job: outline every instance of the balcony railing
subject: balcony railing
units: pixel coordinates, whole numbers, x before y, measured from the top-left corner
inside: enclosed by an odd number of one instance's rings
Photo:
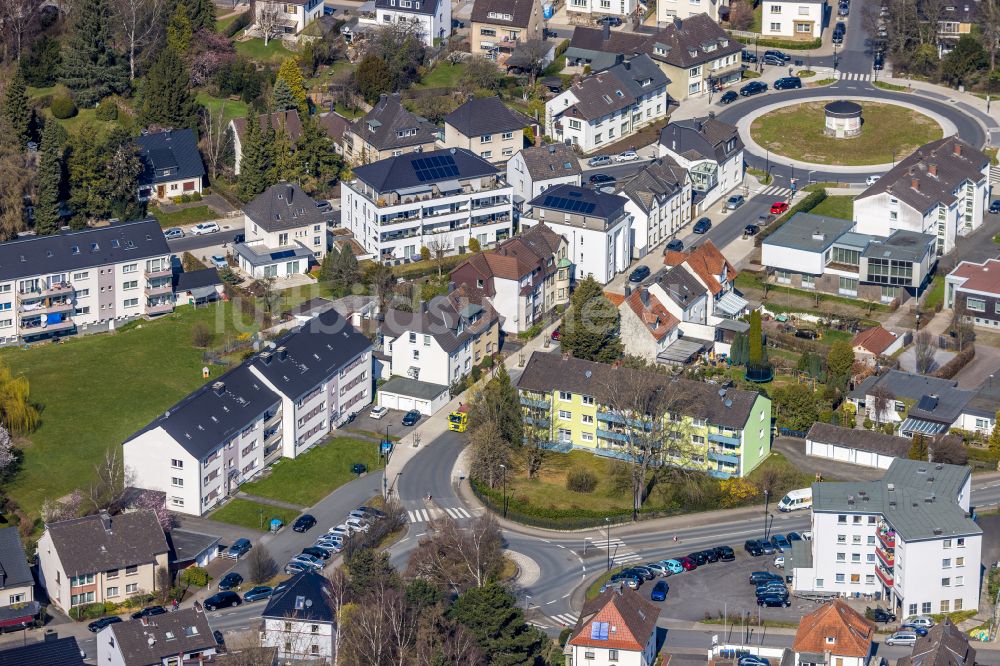
[[[173,288],[171,282],[167,282],[159,284],[147,284],[145,288],[145,296],[156,296],[169,294],[173,292]]]
[[[524,417],[524,422],[530,425],[547,428],[550,427],[551,423],[550,419],[546,417]]]
[[[19,328],[20,335],[39,335],[47,333],[69,330],[75,327],[74,321],[69,317],[65,317],[63,320],[51,322],[45,321],[44,327],[41,320],[31,319],[26,322],[22,319]]]
[[[894,552],[887,551],[880,547],[877,547],[875,552],[878,558],[888,570],[894,568]]]
[[[893,574],[880,566],[875,566],[875,572],[877,576],[882,582],[886,587],[892,587],[894,580]]]
[[[170,267],[153,270],[147,270],[144,272],[147,279],[152,279],[164,277],[168,277],[172,276],[172,270]]]
[[[738,465],[740,461],[740,457],[738,452],[732,453],[728,453],[721,449],[708,449],[707,456],[709,459],[734,465]]]
[[[159,303],[148,305],[146,309],[146,314],[152,316],[172,312],[174,308],[174,304],[171,302],[162,302]]]
[[[886,548],[894,548],[895,544],[895,531],[884,529],[879,529],[877,532],[877,536],[880,543]]]
[[[624,419],[618,415],[608,412],[602,411],[598,411],[597,415],[597,419],[603,421],[611,423],[624,423]]]
[[[73,301],[68,299],[56,302],[51,302],[47,305],[42,305],[38,307],[23,305],[18,308],[19,313],[24,314],[29,316],[34,315],[43,315],[61,312],[73,311],[74,307]]]
[[[73,285],[67,282],[57,282],[47,285],[43,284],[38,287],[19,290],[18,295],[21,300],[29,300],[35,298],[40,298],[46,296],[53,296],[73,293],[74,289]]]
[[[727,444],[735,446],[739,446],[741,443],[740,437],[719,433],[708,433],[708,440],[712,442]]]
[[[265,420],[264,425],[265,429],[269,429],[273,426],[280,422],[282,414],[280,408],[277,412],[269,416],[265,416]]]
[[[598,437],[617,441],[626,442],[630,441],[625,433],[599,428],[596,431]]]
[[[276,428],[271,432],[269,433],[265,431],[265,446],[276,442],[281,439],[282,429],[280,428]]]
[[[523,406],[525,406],[546,410],[550,409],[550,402],[547,400],[537,400],[521,396],[520,401]]]

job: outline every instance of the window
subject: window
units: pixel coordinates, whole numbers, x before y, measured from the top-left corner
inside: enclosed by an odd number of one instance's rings
[[[180,507],[184,506],[184,499],[179,497],[171,497],[171,501],[172,505]]]
[[[127,566],[125,569],[125,574],[128,576],[132,575],[136,575],[138,573],[138,569],[137,565],[133,565],[131,566]]]
[[[866,558],[868,563],[873,563],[876,561],[876,557],[874,553],[867,553]]]
[[[25,593],[18,593],[9,595],[9,606],[17,603],[21,603],[25,601]]]
[[[615,661],[619,660],[619,651],[616,649],[611,649],[609,650],[608,659],[611,661]]]
[[[563,391],[559,391],[559,399],[564,401],[568,401],[572,400],[572,393]]]
[[[839,293],[843,295],[853,296],[857,296],[858,283],[858,279],[844,277],[840,276],[839,279]]]
[[[940,600],[940,613],[946,613],[950,612],[950,600]]]
[[[777,22],[773,22],[771,23],[770,24],[770,30],[773,32],[781,32],[781,24]]]
[[[503,133],[502,134],[502,139],[505,140],[509,140],[513,138],[513,132],[505,132]]]
[[[502,155],[508,157],[512,155],[513,153],[513,148],[504,148],[502,151]]]
[[[132,281],[127,281],[123,283],[123,290],[129,290],[136,289],[138,286],[138,281],[134,280],[130,280]]]
[[[845,515],[838,515],[838,524],[847,524],[847,516]]]
[[[125,299],[124,303],[124,307],[128,308],[129,307],[137,307],[138,305],[138,299],[136,298],[133,298],[129,299]]]
[[[416,343],[416,333],[414,332],[410,332],[409,335],[409,339],[410,343]]]
[[[866,577],[865,581],[866,585],[871,585],[875,584],[875,575],[873,574],[867,574]]]
[[[851,559],[852,563],[860,563],[861,561],[861,554],[859,553],[852,553]]]
[[[946,558],[942,560],[942,568],[951,568],[951,560],[950,558]]]
[[[413,360],[419,360],[420,358],[420,354],[419,350],[413,350],[412,352]]]
[[[123,266],[122,271],[124,273],[129,273],[137,271],[137,266],[136,262],[131,264],[127,264]]]
[[[483,151],[481,156],[485,159],[488,159],[492,157],[492,151],[488,150],[487,151]]]
[[[955,558],[955,566],[958,567],[964,567],[964,557],[959,557]]]
[[[932,606],[931,602],[923,602],[921,605],[921,613],[928,614],[932,612]]]
[[[915,604],[909,604],[908,609],[908,613],[909,615],[913,615],[917,614],[917,604],[913,603]]]
[[[876,543],[876,537],[873,535],[869,535],[867,538],[867,545],[875,545]]]
[[[182,469],[183,467],[183,460],[173,459],[171,461],[171,467],[178,469]]]
[[[83,593],[71,595],[71,605],[76,605],[88,603],[93,603],[95,599],[95,593],[92,591]]]
[[[119,569],[111,569],[106,572],[106,578],[117,578],[119,575]]]
[[[425,334],[423,337],[423,346],[428,347],[430,346],[431,342],[431,336]]]
[[[840,546],[846,544],[846,535],[838,535],[837,538],[837,542]]]
[[[87,279],[89,276],[89,272],[85,271],[79,272],[74,273],[72,278],[74,281]]]
[[[492,135],[490,134],[483,134],[480,139],[481,143],[490,143],[492,140]]]
[[[565,420],[572,420],[572,412],[565,410],[559,410],[558,415],[560,419]]]
[[[860,574],[855,573],[851,573],[850,580],[851,584],[859,584],[860,582]]]
[[[771,11],[770,13],[774,14],[778,14],[782,13],[782,7],[779,3],[775,3],[771,5]]]
[[[963,609],[964,604],[962,598],[954,599],[954,603],[953,607],[954,611],[959,611]]]
[[[583,395],[585,396],[581,396],[581,398],[582,404],[587,405],[593,405],[595,404],[595,400],[593,396],[589,396]]]
[[[839,562],[845,562],[846,560],[846,553],[842,552],[838,552],[836,555],[836,561]]]
[[[820,588],[824,587],[824,579],[820,578],[817,578],[815,587]]]
[[[582,422],[586,424],[593,424],[594,422],[594,416],[585,414],[581,416]]]
[[[116,586],[106,587],[106,596],[110,597],[114,597],[119,595],[119,588]]]
[[[569,129],[574,130],[581,130],[582,125],[580,120],[573,119],[569,119],[568,122]]]
[[[950,587],[951,583],[951,579],[947,577],[941,579],[941,587]]]
[[[845,583],[845,574],[841,573],[837,573],[835,577],[836,583],[841,584]]]
[[[178,477],[172,477],[172,486],[177,487],[183,487],[183,479]]]
[[[958,538],[957,541],[957,547],[962,548],[966,547],[965,546],[965,538]]]
[[[76,586],[80,586],[94,583],[94,574],[84,574],[86,575],[75,576],[70,578],[70,583],[71,587]]]
[[[957,588],[964,585],[964,576],[956,576],[954,579],[954,584]]]
[[[594,440],[594,436],[592,433],[584,432],[581,435],[582,440],[586,442],[591,442]]]
[[[855,545],[860,545],[862,540],[862,539],[861,535],[852,535],[852,543]]]
[[[952,540],[950,539],[944,539],[942,542],[942,547],[945,549],[950,549],[952,546]]]

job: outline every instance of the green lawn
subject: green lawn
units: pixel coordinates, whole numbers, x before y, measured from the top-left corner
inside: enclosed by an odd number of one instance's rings
[[[939,273],[933,278],[931,283],[925,291],[923,306],[925,310],[935,310],[939,305],[943,305],[945,289],[945,282],[942,274]]]
[[[0,351],[0,358],[16,374],[23,374],[30,381],[31,399],[41,405],[41,423],[24,448],[24,468],[4,490],[34,517],[44,499],[61,497],[75,489],[87,486],[95,476],[94,465],[103,459],[106,450],[117,450],[120,457],[122,441],[202,383],[202,352],[191,345],[191,327],[201,321],[217,331],[217,321],[231,331],[233,309],[229,303],[195,310],[187,306],[154,322],[138,321],[113,334],[106,333],[66,338],[62,344],[36,344],[25,350],[18,347]],[[222,374],[221,368],[211,367],[212,375]]]
[[[229,121],[238,117],[245,117],[247,114],[247,106],[245,102],[238,100],[234,100],[215,97],[203,92],[199,92],[196,96],[196,101],[212,112],[217,113],[220,109],[224,109],[223,114],[224,122],[228,125]]]
[[[36,99],[47,95],[51,95],[57,87],[53,85],[45,88],[37,88],[29,86],[27,88],[27,95],[29,99]]]
[[[803,103],[775,110],[755,120],[751,126],[751,135],[757,143],[776,154],[807,162],[843,166],[884,164],[900,160],[920,146],[943,136],[940,125],[929,116],[900,106],[866,101],[862,104],[864,125],[860,136],[848,139],[839,139],[824,135],[824,102]]]
[[[292,52],[285,48],[280,39],[272,39],[266,47],[262,39],[257,38],[236,43],[236,49],[238,53],[258,62],[265,63],[279,63],[286,58],[292,55]]]
[[[220,216],[207,205],[203,205],[184,209],[175,212],[169,213],[162,212],[158,207],[151,207],[149,210],[150,214],[157,219],[161,227],[165,228],[184,225],[194,224],[206,221],[218,219]]]
[[[235,13],[230,16],[216,21],[216,32],[221,34],[225,34],[228,28],[240,15],[239,13]]]
[[[335,437],[292,460],[282,460],[274,465],[268,477],[242,485],[241,490],[249,494],[279,500],[306,507],[312,506],[335,489],[356,477],[350,470],[354,463],[363,463],[370,469],[380,468],[377,442],[344,437]]]
[[[550,453],[537,479],[529,479],[524,471],[518,470],[509,481],[510,493],[536,506],[557,509],[571,509],[578,508],[599,511],[625,512],[631,509],[631,498],[629,489],[615,488],[611,478],[612,460],[584,451],[572,451],[568,453]],[[573,468],[584,468],[590,470],[599,480],[593,492],[588,493],[571,491],[566,488],[566,474]]]
[[[79,109],[77,115],[67,119],[59,119],[58,121],[66,130],[70,134],[78,134],[81,126],[88,121],[98,128],[102,132],[116,123],[118,121],[108,121],[98,120],[96,116],[96,110],[92,108],[86,109]],[[47,118],[52,117],[48,108],[47,108],[42,111],[43,115]]]
[[[809,212],[814,215],[853,220],[853,203],[854,197],[847,195],[833,195],[828,196],[813,209]]]
[[[259,531],[267,531],[271,519],[276,518],[281,519],[286,526],[290,525],[300,514],[296,511],[258,503],[236,497],[220,509],[209,515],[210,519],[228,523]]]
[[[437,63],[415,87],[418,88],[456,88],[466,68],[465,63],[459,63],[453,64],[447,61],[443,60]]]

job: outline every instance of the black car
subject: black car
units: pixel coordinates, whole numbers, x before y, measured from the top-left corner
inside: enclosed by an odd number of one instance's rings
[[[592,174],[589,178],[589,182],[594,185],[604,185],[614,183],[616,179],[612,176],[605,174]]]
[[[167,610],[162,606],[156,605],[158,606],[153,606],[144,608],[131,615],[131,619],[140,619],[144,617],[150,617],[167,613]]]
[[[316,521],[315,517],[309,514],[304,514],[295,520],[292,527],[293,531],[298,532],[305,532],[315,526],[317,521]]]
[[[791,56],[779,50],[766,50],[764,56],[771,56],[780,59],[783,63],[787,63],[791,60]]]
[[[844,39],[844,33],[842,32],[834,31],[832,34],[831,40],[833,44],[842,44]]]
[[[847,26],[844,21],[839,21],[835,24],[834,31],[838,31],[846,35],[846,30]]]
[[[547,28],[543,28],[543,38],[557,38],[558,34],[555,30]]]
[[[988,210],[990,214],[995,214],[1000,213],[1000,200],[994,200],[990,205]]]
[[[240,586],[243,581],[243,577],[238,573],[234,572],[230,572],[221,579],[218,585],[220,590],[230,590]]]
[[[749,582],[753,584],[759,584],[774,581],[781,582],[781,576],[767,571],[753,571],[749,577]]]
[[[743,234],[746,236],[753,236],[757,234],[760,230],[759,226],[755,224],[749,224],[745,226]]]
[[[230,591],[223,591],[211,596],[204,601],[204,608],[209,611],[235,606],[239,606],[243,603],[238,593]]]
[[[876,55],[873,60],[872,68],[876,71],[880,71],[884,69],[884,57],[881,55]]]
[[[739,96],[735,91],[729,90],[724,93],[719,99],[719,103],[723,105],[727,105],[737,100]]]
[[[637,577],[643,580],[651,580],[657,575],[652,571],[640,566],[635,566],[621,572],[627,576]]]
[[[735,554],[733,549],[728,546],[718,546],[713,549],[715,551],[719,561],[727,562],[735,560]]]
[[[709,559],[705,552],[701,551],[690,553],[687,557],[693,561],[699,566],[703,566],[709,562]]]
[[[599,23],[603,24],[607,24],[613,27],[617,27],[622,25],[623,21],[620,17],[614,16],[607,16],[600,19]]]
[[[331,552],[322,548],[311,546],[302,549],[303,554],[311,555],[324,560],[331,558]]]
[[[748,50],[744,49],[741,54],[741,58],[743,62],[754,63],[758,62],[758,56],[754,53]]]
[[[666,244],[666,251],[675,251],[679,252],[683,250],[684,246],[683,241],[679,239],[673,239]]]
[[[778,595],[769,595],[757,598],[757,603],[759,606],[772,607],[789,607],[791,603],[788,598]]]
[[[719,556],[717,552],[714,548],[710,548],[700,552],[703,552],[707,557],[709,563],[714,563],[719,561]]]
[[[770,582],[763,584],[757,586],[755,590],[757,597],[766,596],[772,594],[788,597],[788,591],[783,582],[771,581]]]
[[[778,57],[773,55],[765,55],[761,58],[761,62],[766,65],[783,66],[785,65],[785,61]]]
[[[747,97],[766,92],[768,88],[767,84],[757,81],[752,81],[740,88],[739,93],[742,97]]]
[[[217,630],[213,630],[213,636],[217,644],[221,646],[225,645],[224,637],[221,631]]]
[[[797,76],[789,76],[777,79],[774,83],[774,89],[778,90],[793,89],[798,89],[802,87],[801,79]]]
[[[89,631],[96,633],[109,625],[122,622],[122,618],[118,616],[109,616],[94,621],[88,624]]]
[[[712,226],[712,221],[708,218],[700,218],[695,224],[693,228],[693,232],[697,234],[702,234],[706,233],[710,230]]]
[[[651,272],[649,267],[643,265],[638,267],[630,273],[629,277],[629,281],[637,283],[645,279],[649,276]]]
[[[867,608],[865,614],[867,618],[876,622],[886,623],[895,622],[897,618],[895,614],[880,607],[874,608]]]
[[[402,426],[412,426],[416,424],[419,420],[421,416],[419,412],[415,410],[410,410],[403,416],[402,421]]]
[[[763,548],[760,542],[754,539],[750,539],[745,542],[744,547],[747,553],[755,557],[763,555]],[[751,582],[755,582],[752,577],[751,578]]]
[[[802,536],[797,532],[793,532],[787,533],[786,537],[789,542],[796,541],[802,541]]]

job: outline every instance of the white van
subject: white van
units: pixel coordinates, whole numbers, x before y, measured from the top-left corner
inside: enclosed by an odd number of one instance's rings
[[[778,504],[778,509],[783,512],[788,512],[801,509],[809,509],[812,505],[812,488],[805,488],[791,491],[780,500]]]

